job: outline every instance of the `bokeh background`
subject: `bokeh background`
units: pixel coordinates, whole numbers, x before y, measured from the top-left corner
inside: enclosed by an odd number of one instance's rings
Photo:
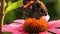
[[[5,16],[4,21],[5,24],[9,24],[13,22],[14,20],[19,19],[24,19],[25,18],[23,14],[23,7],[22,9],[23,3],[21,7],[19,4],[20,7],[15,7],[15,9],[12,7],[16,5],[14,4],[13,3],[20,1],[22,1],[24,0],[5,0],[5,10],[10,6],[14,9],[8,11],[10,12],[7,11],[3,11],[5,12],[8,12]],[[50,20],[48,21],[56,20],[60,19],[60,0],[41,0],[46,6],[48,10],[50,16]],[[22,2],[21,3],[17,3],[20,4],[24,2]],[[13,5],[11,5],[12,3]],[[4,34],[6,34],[5,32]],[[8,33],[7,32],[7,34],[8,34]]]

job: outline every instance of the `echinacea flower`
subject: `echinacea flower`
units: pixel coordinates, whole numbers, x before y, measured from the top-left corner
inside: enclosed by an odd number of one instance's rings
[[[46,16],[41,17],[43,18],[38,19],[32,18],[34,19],[30,18],[29,18],[25,20],[21,20],[19,19],[14,21],[14,23],[6,25],[3,25],[2,28],[2,32],[11,32],[13,34],[60,34],[60,29],[57,27],[60,27],[60,20],[57,20],[48,22],[49,16],[48,15]]]

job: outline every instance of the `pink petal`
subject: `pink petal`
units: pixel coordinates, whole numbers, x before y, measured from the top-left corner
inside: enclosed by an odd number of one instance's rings
[[[29,33],[19,32],[12,32],[12,34],[27,34]]]
[[[56,33],[59,34],[60,34],[60,33]]]
[[[49,15],[41,17],[47,20],[45,21],[47,21],[51,18],[50,17]]]
[[[3,25],[2,28],[2,32],[16,32],[23,31],[22,26],[24,25],[22,24],[13,23],[8,25]]]
[[[26,20],[16,19],[18,20],[14,20],[13,22],[18,23],[24,23],[25,21]]]
[[[48,32],[41,32],[38,34],[51,34]]]
[[[59,27],[60,25],[60,20],[56,20],[54,21],[50,21],[49,24],[49,29]]]
[[[23,34],[19,32],[18,32],[14,32],[11,34]]]
[[[49,31],[59,34],[60,34],[60,29],[55,28],[58,27],[60,27],[60,20],[57,20],[49,22],[49,28],[48,26],[49,30]]]
[[[28,34],[28,32],[24,32],[23,34]]]
[[[50,29],[48,30],[57,34],[60,34],[60,29],[56,29],[52,28],[54,29]]]

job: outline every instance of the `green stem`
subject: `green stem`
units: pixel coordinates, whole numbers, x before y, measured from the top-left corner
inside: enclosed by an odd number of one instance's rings
[[[2,26],[4,23],[5,12],[2,17]]]

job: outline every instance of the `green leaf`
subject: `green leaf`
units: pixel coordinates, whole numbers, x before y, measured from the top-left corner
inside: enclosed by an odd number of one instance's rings
[[[21,0],[16,2],[15,2],[10,5],[6,8],[5,14],[11,11],[12,10],[13,10],[19,7],[23,6],[23,0]]]
[[[20,7],[16,9],[15,9],[12,11],[8,12],[5,16],[4,22],[5,24],[9,24],[13,22],[14,20],[18,19],[22,19],[23,17],[23,12],[21,11],[23,11],[21,7]]]
[[[15,16],[15,11],[14,10],[9,12],[5,15],[4,22],[4,23],[8,24],[13,22],[13,19],[14,21],[16,17]]]

